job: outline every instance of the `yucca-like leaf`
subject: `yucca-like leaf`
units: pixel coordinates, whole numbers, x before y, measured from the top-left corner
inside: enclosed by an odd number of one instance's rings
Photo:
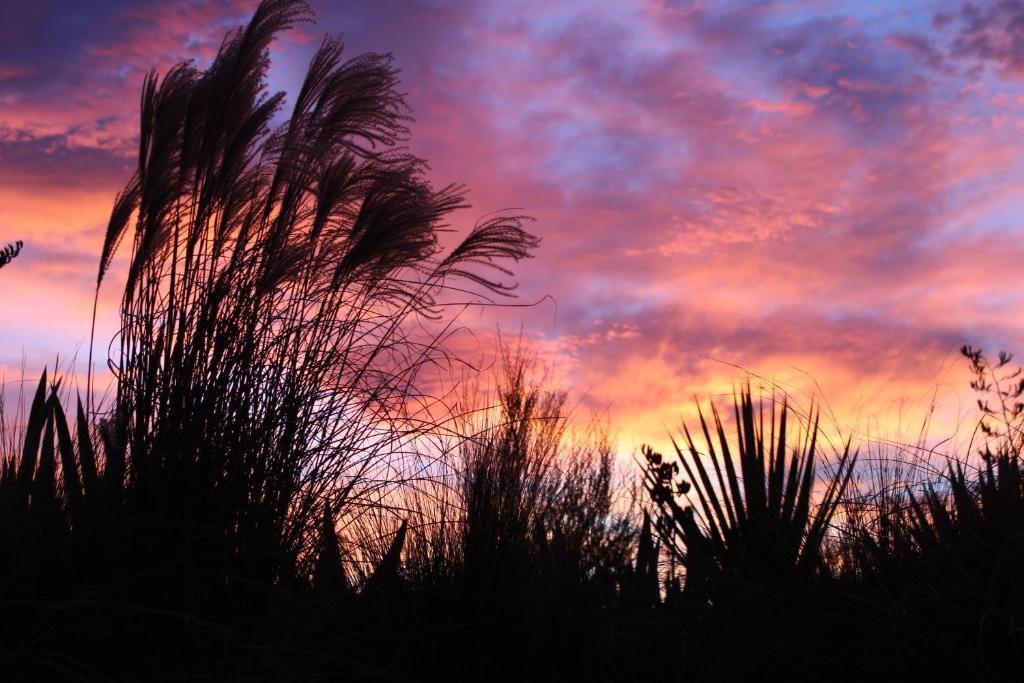
[[[638,548],[634,566],[633,577],[635,584],[636,597],[641,604],[646,605],[656,604],[659,600],[659,590],[658,557],[660,548],[656,545],[652,529],[652,521],[650,515],[645,511],[643,517],[643,521],[638,541]]]
[[[44,369],[30,408],[24,440],[24,446],[21,460],[18,465],[17,479],[21,497],[21,505],[23,509],[27,506],[37,463],[40,445],[43,438],[43,432],[47,419],[47,405],[46,396],[47,374]]]
[[[822,565],[821,548],[828,525],[848,485],[856,458],[848,442],[826,484],[824,494],[812,510],[812,497],[816,474],[818,420],[813,409],[806,428],[801,430],[799,446],[793,447],[787,463],[787,416],[791,409],[783,402],[780,410],[773,399],[767,409],[763,400],[756,404],[748,387],[734,399],[735,439],[731,441],[716,406],[711,407],[714,437],[699,405],[697,410],[705,442],[700,447],[685,424],[682,429],[683,445],[672,436],[677,461],[670,463],[648,449],[646,485],[662,512],[662,526],[670,536],[678,536],[680,542],[669,544],[688,565],[688,582],[702,583],[715,580],[707,571],[724,572],[733,577],[793,577],[820,569]],[[680,471],[686,476],[682,482],[674,482],[671,473]],[[711,461],[714,478],[704,462],[705,457]],[[699,522],[694,519],[694,512],[699,512]]]
[[[329,504],[325,504],[323,508],[322,528],[313,581],[315,587],[330,593],[342,593],[348,590],[348,582],[342,564],[341,550],[335,526],[335,519]]]
[[[983,560],[985,554],[1003,546],[1017,536],[1024,520],[1024,494],[1019,457],[1005,453],[998,456],[988,454],[985,463],[978,471],[976,480],[969,479],[962,463],[950,463],[944,481],[930,483],[918,494],[906,487],[905,495],[910,507],[905,522],[908,532],[916,545],[916,551],[925,553],[942,552]]]
[[[387,551],[373,573],[367,581],[365,588],[366,592],[386,591],[392,588],[398,583],[401,564],[401,556],[408,530],[408,520],[403,520]]]
[[[76,434],[78,445],[79,459],[81,467],[83,489],[86,496],[90,496],[96,494],[98,482],[98,472],[96,462],[95,453],[89,431],[89,424],[82,403],[80,395],[77,404]]]
[[[58,396],[54,390],[49,400],[53,423],[56,430],[56,438],[58,450],[60,456],[64,495],[73,524],[82,522],[84,493],[78,471],[74,450],[74,445],[65,415]]]
[[[57,499],[56,482],[56,465],[54,427],[54,416],[52,410],[46,410],[42,433],[42,440],[39,453],[38,464],[31,486],[30,515],[40,521],[48,523],[54,523],[60,511]],[[44,408],[51,408],[48,401]]]

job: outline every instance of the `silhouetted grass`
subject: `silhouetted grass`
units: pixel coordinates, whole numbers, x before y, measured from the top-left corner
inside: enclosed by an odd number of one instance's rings
[[[604,433],[595,429],[575,434],[567,432],[566,393],[550,389],[537,380],[530,361],[518,352],[507,352],[499,386],[491,393],[470,395],[451,459],[433,459],[433,474],[417,487],[407,490],[399,508],[380,515],[377,522],[356,532],[357,537],[388,536],[381,530],[403,515],[409,528],[399,580],[383,591],[368,580],[355,601],[371,613],[346,628],[388,643],[391,661],[410,676],[424,667],[456,681],[488,678],[500,662],[501,676],[513,679],[566,678],[588,671],[598,675],[611,659],[613,629],[607,618],[622,600],[624,584],[630,580],[633,534],[631,507],[617,499],[620,492],[613,456]]]
[[[387,56],[365,55],[343,61],[341,42],[326,39],[313,58],[289,120],[272,132],[268,125],[283,103],[283,94],[266,96],[267,47],[274,34],[308,17],[302,2],[263,2],[247,27],[228,35],[212,65],[201,73],[186,63],[143,85],[139,171],[118,198],[105,241],[98,282],[135,214],[131,258],[123,301],[118,357],[112,361],[118,392],[111,410],[124,443],[128,515],[159,521],[163,533],[140,539],[139,557],[144,566],[188,565],[188,576],[217,578],[206,587],[182,585],[180,599],[204,605],[225,595],[219,577],[229,577],[240,586],[269,585],[285,580],[304,559],[304,550],[325,501],[336,511],[366,494],[381,463],[402,456],[411,431],[407,401],[420,369],[444,352],[439,338],[412,339],[407,323],[417,316],[440,314],[434,298],[452,278],[468,279],[490,292],[505,293],[508,287],[467,267],[497,267],[498,260],[527,257],[535,242],[516,217],[498,217],[480,225],[449,253],[440,252],[436,239],[446,215],[465,204],[458,186],[434,191],[422,176],[423,163],[398,148],[405,135],[405,107]]]
[[[740,391],[730,416],[700,412],[696,439],[685,425],[671,457],[642,448],[645,497],[638,499],[619,473],[608,433],[595,426],[573,433],[565,393],[543,384],[523,351],[504,348],[497,389],[461,400],[425,394],[419,373],[450,362],[445,343],[454,322],[446,293],[474,294],[481,302],[510,293],[508,262],[528,257],[538,243],[519,216],[501,215],[479,224],[448,252],[438,246],[448,215],[465,204],[462,187],[433,188],[424,178],[424,163],[403,150],[408,113],[388,56],[362,55],[345,61],[340,41],[327,38],[317,50],[287,121],[273,128],[284,97],[265,92],[273,35],[311,16],[298,0],[264,0],[248,25],[229,34],[207,70],[184,63],[143,83],[138,169],[116,200],[100,254],[97,293],[123,240],[131,244],[113,359],[114,396],[99,402],[89,380],[70,421],[60,381],[43,373],[24,415],[0,414],[0,661],[8,680],[337,680],[740,680],[767,676],[861,680],[869,677],[998,679],[1019,662],[1024,612],[1024,482],[1021,460],[1024,381],[1004,353],[991,365],[980,351],[964,347],[981,394],[983,449],[951,459],[941,475],[874,443],[867,466],[849,442],[837,453],[823,452],[816,412],[803,417],[789,403]],[[0,251],[0,267],[18,255],[21,242]]]

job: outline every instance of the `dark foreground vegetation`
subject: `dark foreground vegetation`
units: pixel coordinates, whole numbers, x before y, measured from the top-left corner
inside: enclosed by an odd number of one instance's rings
[[[100,397],[88,381],[83,399],[45,372],[22,412],[0,412],[0,669],[4,680],[738,680],[754,678],[1000,680],[1020,670],[1024,605],[1024,491],[1020,431],[1024,382],[1005,356],[990,365],[979,351],[964,349],[982,395],[984,449],[935,471],[897,449],[827,445],[814,414],[743,389],[726,415],[713,404],[678,435],[671,455],[643,449],[635,478],[617,468],[611,444],[599,427],[569,431],[565,395],[538,382],[524,353],[506,349],[498,382],[491,391],[446,391],[426,379],[457,367],[445,344],[460,306],[510,294],[508,264],[529,256],[537,244],[519,216],[498,214],[442,250],[446,216],[464,204],[461,187],[432,188],[423,177],[423,162],[404,152],[406,110],[389,59],[371,54],[344,60],[340,42],[324,41],[286,121],[279,123],[283,97],[264,92],[269,43],[276,33],[309,16],[300,1],[266,0],[247,27],[229,35],[208,70],[182,65],[143,84],[138,170],[117,198],[100,257],[98,290],[124,237],[130,241],[110,394]],[[7,266],[22,248],[19,242],[0,253]]]

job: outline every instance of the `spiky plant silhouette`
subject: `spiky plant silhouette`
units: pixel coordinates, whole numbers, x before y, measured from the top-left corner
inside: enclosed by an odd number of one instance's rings
[[[0,464],[0,499],[6,525],[21,525],[30,520],[44,520],[63,535],[72,530],[85,530],[95,526],[99,518],[120,496],[121,483],[115,457],[106,457],[106,468],[99,469],[85,414],[80,400],[78,406],[76,437],[65,415],[58,393],[61,383],[57,381],[50,387],[45,369],[30,404],[23,432],[21,452],[6,454]]]
[[[827,479],[824,492],[816,506],[812,500],[817,471],[819,426],[817,414],[812,412],[806,425],[797,434],[797,444],[792,445],[789,421],[792,411],[785,400],[755,403],[748,386],[734,401],[735,440],[729,439],[717,408],[711,403],[715,439],[699,406],[698,413],[705,449],[700,451],[687,426],[683,425],[684,448],[672,438],[678,460],[668,460],[648,447],[643,450],[646,462],[645,483],[660,513],[659,525],[668,549],[686,568],[686,590],[705,601],[742,585],[784,585],[826,569],[821,546],[830,521],[849,482],[856,459],[848,443]]]

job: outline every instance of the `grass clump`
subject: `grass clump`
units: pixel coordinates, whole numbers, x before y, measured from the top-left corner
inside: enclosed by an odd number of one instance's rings
[[[505,348],[497,388],[459,401],[425,386],[425,368],[452,368],[453,291],[482,303],[513,293],[510,264],[530,256],[538,243],[521,216],[498,213],[444,250],[441,237],[453,212],[467,205],[462,186],[432,187],[423,162],[404,150],[409,116],[390,57],[370,54],[346,59],[339,39],[323,40],[288,115],[281,95],[267,92],[268,49],[275,35],[312,16],[300,0],[263,0],[247,25],[228,34],[208,68],[183,63],[143,82],[138,167],[116,199],[100,253],[96,297],[124,243],[126,276],[112,356],[113,394],[101,400],[89,377],[71,422],[61,381],[43,373],[23,420],[0,413],[0,659],[13,680],[248,679],[256,676],[295,680],[744,680],[767,671],[792,678],[949,677],[994,680],[1020,660],[1024,611],[1024,480],[1021,463],[1024,381],[1006,353],[991,364],[980,351],[965,347],[980,400],[982,449],[950,460],[939,474],[869,444],[873,461],[865,465],[849,441],[833,452],[824,448],[816,410],[803,416],[789,402],[741,390],[730,413],[699,411],[699,430],[673,435],[673,456],[642,448],[643,497],[618,473],[612,440],[597,426],[573,433],[566,392],[548,387],[525,354]],[[1,267],[22,250],[19,242],[0,250]]]

